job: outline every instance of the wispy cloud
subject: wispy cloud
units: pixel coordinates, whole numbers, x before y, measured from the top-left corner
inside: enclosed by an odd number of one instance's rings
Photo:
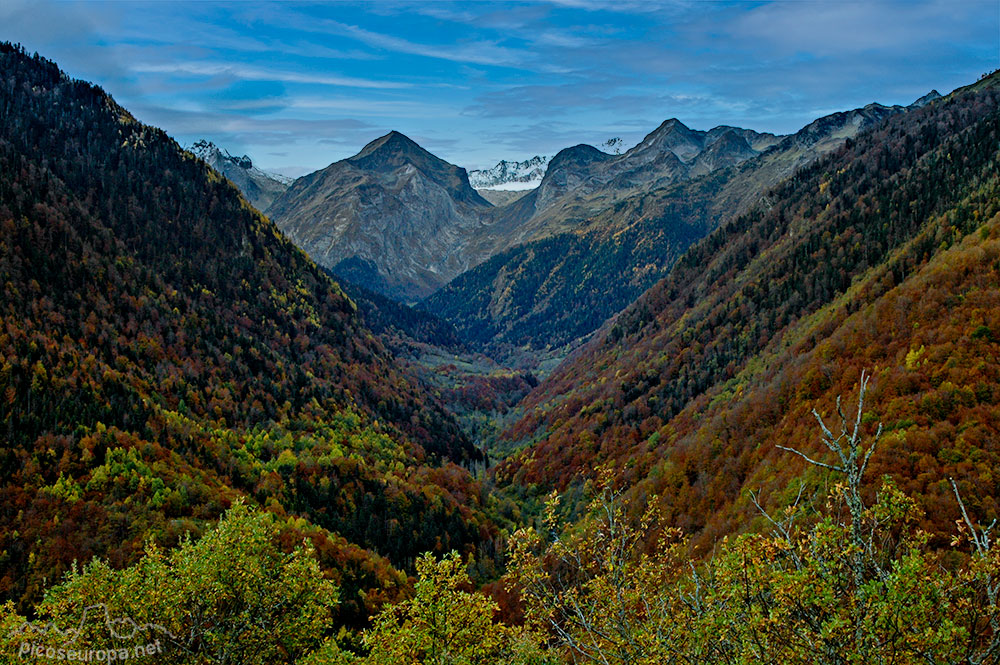
[[[164,73],[206,76],[216,76],[225,75],[247,80],[274,81],[347,87],[381,89],[396,89],[413,87],[410,83],[324,74],[312,74],[303,72],[289,71],[226,63],[200,62],[191,61],[166,64],[162,63],[139,63],[131,65],[130,69],[135,72],[144,73]]]
[[[502,46],[499,39],[487,40],[465,40],[443,44],[420,42],[403,37],[369,29],[353,24],[332,19],[318,19],[297,15],[291,15],[285,18],[291,21],[298,30],[349,38],[383,51],[463,63],[510,66],[519,64],[530,58],[530,53],[525,51]]]
[[[0,0],[0,35],[57,60],[70,74],[100,83],[143,120],[161,126],[184,143],[205,137],[283,172],[320,167],[347,156],[389,129],[401,130],[444,158],[466,166],[489,166],[501,158],[521,158],[583,142],[599,143],[614,134],[634,142],[671,115],[698,129],[725,123],[778,132],[793,131],[821,114],[870,102],[907,103],[933,87],[945,92],[1000,64],[1000,21],[995,0],[737,1],[570,0],[450,3],[402,0],[385,3],[146,3],[137,1],[58,3],[48,0]]]
[[[512,49],[503,47],[494,41],[481,41],[455,46],[450,45],[443,47],[413,42],[405,39],[371,31],[357,26],[343,24],[333,21],[328,21],[323,24],[332,30],[357,39],[371,46],[395,52],[459,62],[465,62],[477,64],[496,65],[516,64],[523,61],[523,53]]]

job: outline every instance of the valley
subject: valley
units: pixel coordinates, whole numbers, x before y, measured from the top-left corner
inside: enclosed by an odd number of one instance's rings
[[[473,171],[436,156],[401,131],[377,132],[355,154],[293,179],[262,169],[257,155],[235,157],[218,137],[182,145],[117,102],[108,92],[15,43],[1,42],[0,64],[0,659],[65,647],[64,632],[37,626],[81,626],[72,639],[98,649],[118,616],[164,640],[163,663],[286,663],[293,665],[655,663],[996,663],[1000,657],[1000,550],[993,544],[1000,494],[1000,71],[943,95],[934,90],[908,105],[869,104],[826,114],[787,134],[720,125],[702,131],[670,117],[622,153],[579,144]],[[389,98],[410,85],[337,78],[322,85],[372,87]],[[85,622],[93,607],[103,607],[107,621]],[[363,134],[376,125],[344,123],[336,126]]]

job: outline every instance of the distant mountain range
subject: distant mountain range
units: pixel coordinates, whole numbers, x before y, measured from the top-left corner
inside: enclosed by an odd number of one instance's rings
[[[513,245],[554,234],[564,221],[550,211],[544,219],[538,215],[569,195],[582,196],[601,186],[626,191],[656,181],[663,182],[693,177],[757,155],[747,140],[762,149],[774,141],[775,137],[745,130],[692,132],[676,121],[651,134],[647,141],[621,156],[609,155],[587,145],[563,151],[552,160],[539,156],[523,162],[502,162],[492,169],[476,173],[476,180],[493,204],[478,193],[466,171],[436,157],[397,131],[369,143],[358,155],[335,163],[322,170],[298,179],[266,209],[267,214],[316,261],[336,274],[350,271],[350,279],[405,302],[415,302],[430,295],[461,274]],[[684,158],[705,152],[700,161],[687,166],[670,149],[683,130],[696,147],[678,141],[675,147]],[[495,194],[535,188],[516,200]],[[357,270],[367,265],[365,275]]]
[[[469,171],[470,184],[478,190],[487,189],[503,191],[523,191],[535,188],[539,185],[546,171],[550,158],[545,156],[536,156],[522,162],[514,162],[503,160],[490,169]]]
[[[499,226],[512,229],[506,249],[458,277],[420,304],[455,325],[470,342],[492,355],[532,364],[562,357],[666,274],[690,245],[727,220],[758,205],[767,205],[765,192],[807,164],[843,145],[848,139],[907,108],[873,105],[815,120],[795,134],[782,137],[722,126],[705,132],[692,130],[676,119],[669,119],[628,152],[615,157],[585,145],[568,148],[554,156],[540,185],[510,205],[495,211]]]
[[[724,125],[705,131],[691,129],[676,118],[668,119],[627,152],[614,156],[587,145],[572,146],[551,157],[537,156],[522,162],[502,161],[491,169],[470,172],[439,159],[399,132],[392,132],[366,145],[359,154],[296,180],[265,209],[283,231],[322,266],[352,282],[404,302],[417,304],[449,321],[474,347],[500,358],[527,357],[529,365],[565,354],[664,275],[688,246],[726,220],[757,205],[768,188],[887,117],[923,106],[940,95],[934,90],[907,107],[875,104],[818,118],[794,134],[784,136]],[[210,157],[238,175],[252,172],[249,158],[236,159],[213,147]]]
[[[265,210],[277,196],[284,192],[293,179],[256,168],[249,156],[236,157],[209,141],[201,140],[188,147],[188,150],[204,161],[236,185],[252,205],[259,210]]]

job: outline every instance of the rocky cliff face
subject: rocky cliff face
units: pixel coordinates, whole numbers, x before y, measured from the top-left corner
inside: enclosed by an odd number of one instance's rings
[[[268,207],[276,197],[286,190],[291,180],[280,175],[269,173],[255,167],[250,157],[246,155],[239,157],[233,156],[210,141],[200,140],[187,149],[200,158],[233,183],[254,207],[262,211]]]
[[[373,287],[402,301],[414,301],[431,293],[458,274],[484,259],[470,244],[470,239],[485,225],[484,215],[492,206],[470,186],[466,170],[439,159],[396,131],[367,144],[359,154],[299,179],[266,211],[282,230],[319,264],[335,271],[340,263],[356,258],[377,266],[379,277]]]

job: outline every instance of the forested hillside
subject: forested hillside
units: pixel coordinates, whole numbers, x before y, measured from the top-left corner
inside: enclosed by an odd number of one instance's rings
[[[850,138],[892,116],[907,113],[907,107],[872,105],[819,118],[785,138],[722,126],[707,132],[692,131],[675,119],[667,121],[624,155],[610,156],[586,145],[569,148],[556,155],[539,189],[495,213],[500,220],[520,220],[511,233],[518,239],[514,246],[462,274],[420,304],[450,322],[475,345],[498,358],[521,360],[560,359],[671,271],[675,261],[692,245],[720,225],[761,203],[766,191]]]
[[[834,396],[849,393],[863,367],[875,375],[864,426],[885,425],[884,443],[872,459],[870,475],[890,474],[927,512],[925,526],[947,533],[954,516],[947,479],[955,476],[981,516],[996,515],[1000,486],[992,469],[1000,460],[1000,398],[995,389],[1000,373],[997,272],[998,154],[1000,119],[996,74],[987,83],[890,119],[783,183],[768,194],[769,206],[738,217],[689,250],[672,272],[605,329],[601,337],[561,367],[523,402],[529,412],[506,436],[529,446],[497,473],[510,483],[564,488],[590,475],[596,463],[613,463],[620,480],[638,496],[659,495],[672,524],[697,535],[702,546],[751,524],[755,513],[746,491],[761,489],[766,500],[787,504],[786,489],[805,464],[775,449],[777,445],[800,448],[823,461],[823,449],[810,443],[815,425],[810,409],[830,414]],[[808,477],[812,487],[822,486],[826,476],[813,470]]]
[[[357,307],[359,315],[366,327],[395,352],[405,352],[411,347],[422,345],[438,346],[453,352],[460,352],[464,350],[464,343],[454,326],[428,312],[412,308],[388,297],[352,282],[338,278],[331,271],[326,271],[337,282]]]
[[[683,184],[643,197],[625,201],[601,212],[582,233],[563,233],[506,250],[461,275],[419,305],[453,324],[471,344],[499,358],[539,360],[565,354],[577,341],[598,329],[604,321],[628,305],[664,274],[691,244],[705,236],[718,223],[719,215],[711,206],[711,196],[722,176],[712,174],[691,184]]]
[[[171,546],[183,533],[195,533],[241,495],[277,515],[286,546],[309,537],[325,570],[343,585],[345,616],[358,621],[368,616],[365,606],[397,588],[405,578],[392,567],[407,567],[424,550],[474,550],[494,532],[483,511],[481,490],[462,467],[480,458],[451,416],[403,371],[359,319],[354,305],[333,281],[240,196],[237,190],[159,130],[141,124],[97,87],[67,78],[53,63],[5,43],[0,48],[0,281],[3,285],[0,336],[0,596],[27,608],[73,562],[101,556],[117,567],[134,560],[147,538]]]

